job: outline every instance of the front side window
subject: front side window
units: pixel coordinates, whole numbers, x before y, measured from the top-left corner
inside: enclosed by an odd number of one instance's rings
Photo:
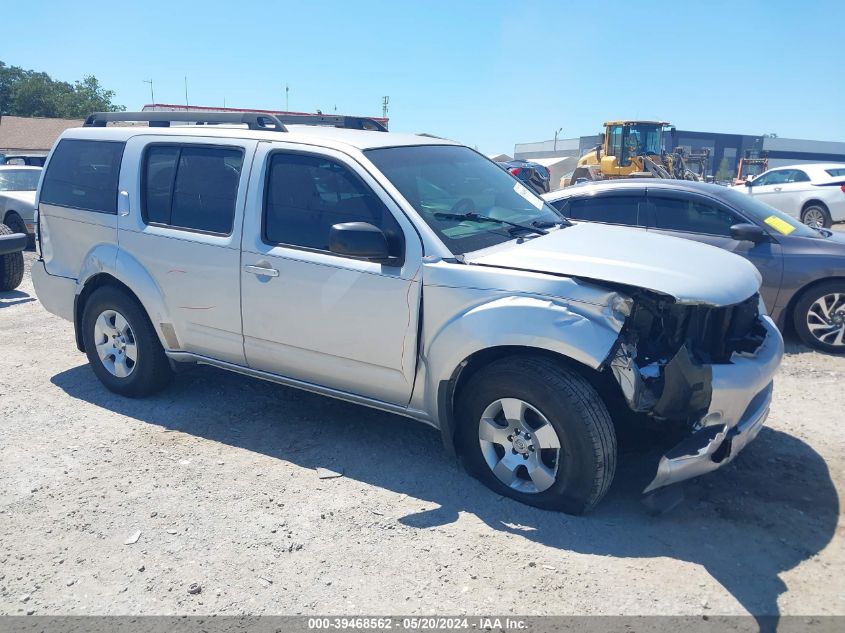
[[[350,170],[336,161],[317,155],[278,152],[272,155],[266,183],[263,228],[263,237],[265,242],[328,251],[331,228],[335,223],[364,222],[381,229],[387,238],[391,256],[400,256],[403,244],[401,229],[395,219],[375,193]]]
[[[591,196],[582,198],[575,198],[564,201],[564,205],[556,207],[565,215],[574,220],[578,220],[634,226],[638,225],[638,213],[640,197],[636,196]]]
[[[41,194],[41,203],[111,214],[116,214],[119,172],[124,146],[123,142],[65,139],[60,141],[53,153],[45,176]]]
[[[531,234],[531,227],[547,229],[565,221],[559,213],[503,169],[467,147],[454,145],[422,145],[372,149],[364,153],[396,188],[449,249],[456,255],[481,249]],[[513,226],[516,222],[529,230]]]
[[[656,228],[660,229],[712,235],[727,236],[731,235],[730,227],[740,222],[732,213],[717,206],[697,201],[678,198],[651,198],[654,208],[654,223]]]
[[[42,171],[38,169],[0,169],[0,191],[35,191]]]
[[[241,149],[192,145],[151,145],[145,153],[144,176],[144,219],[147,223],[216,234],[229,235],[232,231],[238,187],[243,161],[243,153]]]
[[[612,126],[609,131],[609,138],[607,154],[611,156],[620,156],[622,148],[622,134],[623,130],[622,126]]]

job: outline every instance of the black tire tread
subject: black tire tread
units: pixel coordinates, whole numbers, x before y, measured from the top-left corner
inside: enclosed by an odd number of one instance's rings
[[[17,252],[4,255],[0,255],[0,291],[8,291],[13,290],[19,286],[23,280],[24,270],[24,258],[22,252]],[[4,224],[0,224],[0,235],[10,235],[16,232]]]

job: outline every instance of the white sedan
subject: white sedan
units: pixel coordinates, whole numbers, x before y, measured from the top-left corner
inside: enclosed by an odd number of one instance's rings
[[[845,222],[845,163],[818,163],[787,166],[771,169],[735,188],[748,194],[800,220],[807,225],[829,227],[835,222]]]
[[[35,195],[42,169],[41,167],[24,166],[0,165],[0,222],[7,225],[13,232],[29,234],[31,242],[35,233],[34,220]]]

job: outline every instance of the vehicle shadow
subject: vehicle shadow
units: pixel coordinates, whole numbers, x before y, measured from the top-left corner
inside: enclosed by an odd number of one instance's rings
[[[0,292],[0,308],[8,307],[19,304],[35,301],[35,298],[25,292],[17,290],[6,291]]]
[[[453,523],[461,512],[474,514],[492,528],[560,550],[614,557],[667,557],[702,565],[767,631],[778,620],[778,596],[787,589],[779,575],[820,552],[833,538],[839,514],[839,500],[824,459],[803,441],[767,427],[736,461],[718,472],[688,483],[686,501],[665,516],[650,517],[638,499],[658,450],[622,452],[615,482],[606,498],[594,512],[582,518],[534,509],[496,495],[471,478],[444,451],[437,430],[404,418],[206,367],[197,367],[180,374],[168,390],[145,400],[129,400],[109,392],[98,382],[86,364],[55,375],[51,381],[72,397],[144,422],[245,449],[310,468],[326,467],[365,483],[438,504],[437,509],[398,517],[401,524],[421,529]],[[310,432],[293,446],[290,440],[306,424]]]

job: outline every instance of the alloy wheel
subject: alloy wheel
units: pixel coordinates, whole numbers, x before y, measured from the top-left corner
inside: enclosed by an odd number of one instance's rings
[[[806,315],[806,321],[808,329],[812,336],[822,343],[838,347],[845,345],[845,294],[839,293],[833,293],[821,296],[812,303]]]
[[[820,228],[824,226],[825,220],[824,212],[819,207],[811,207],[805,211],[803,218],[803,223],[814,228]]]
[[[135,368],[137,361],[137,347],[133,331],[125,317],[115,310],[108,309],[103,311],[97,318],[94,325],[94,341],[96,346],[97,354],[106,370],[114,376],[120,378],[127,378]]]
[[[557,432],[545,416],[531,404],[516,398],[501,398],[492,403],[483,411],[478,427],[479,441],[482,454],[488,466],[499,481],[513,489],[524,493],[535,494],[545,491],[554,484],[559,466],[561,443]]]

